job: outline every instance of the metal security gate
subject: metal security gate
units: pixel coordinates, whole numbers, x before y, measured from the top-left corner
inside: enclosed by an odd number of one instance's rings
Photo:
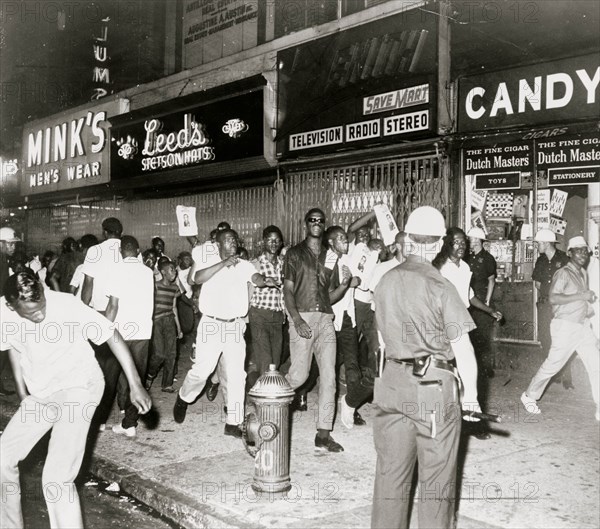
[[[88,232],[101,238],[101,223],[104,218],[113,216],[118,218],[124,226],[124,234],[136,236],[142,249],[150,247],[152,237],[159,236],[165,240],[166,254],[173,258],[181,251],[191,249],[185,237],[179,237],[175,209],[178,204],[197,207],[197,219],[200,239],[205,240],[220,221],[228,221],[240,236],[243,244],[252,255],[259,251],[263,228],[276,221],[276,208],[274,187],[258,187],[228,191],[148,200],[126,201],[120,200],[95,202],[86,204],[74,204],[29,210],[27,217],[27,237],[26,244],[28,253],[42,253],[47,250],[59,251],[63,239],[68,236],[79,238]]]
[[[285,197],[285,239],[295,244],[305,237],[303,218],[305,213],[312,207],[319,207],[325,211],[330,225],[336,224],[346,228],[359,217],[371,211],[375,204],[384,203],[388,205],[398,223],[399,227],[403,227],[409,214],[417,207],[423,205],[430,205],[437,208],[448,218],[450,214],[448,180],[446,161],[433,154],[431,155],[325,168],[321,169],[289,172],[286,176],[283,190]]]

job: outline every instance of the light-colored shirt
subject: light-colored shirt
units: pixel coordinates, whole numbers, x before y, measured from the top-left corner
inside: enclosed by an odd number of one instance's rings
[[[69,286],[73,287],[77,289],[76,296],[79,299],[81,299],[83,279],[84,279],[83,272],[83,264],[79,264],[75,270]]]
[[[588,290],[588,277],[585,269],[578,269],[571,261],[568,264],[555,272],[550,288],[549,295],[558,294],[562,294],[569,295]],[[588,302],[584,300],[578,300],[563,304],[552,304],[553,318],[569,321],[576,323],[584,323],[586,317],[591,316],[590,306]]]
[[[121,239],[110,238],[99,244],[89,248],[87,252],[83,266],[83,274],[84,274],[94,279],[93,291],[90,306],[98,311],[105,311],[108,304],[108,291],[111,280],[117,273],[116,269],[122,261],[120,250]]]
[[[202,314],[223,319],[231,319],[244,317],[248,312],[249,304],[248,283],[252,281],[252,276],[257,273],[256,268],[249,261],[239,260],[235,266],[225,267],[220,270],[202,285],[199,297],[199,309]],[[221,261],[220,257],[213,258],[204,266],[198,267],[197,270],[207,268]]]
[[[395,258],[386,261],[378,263],[375,267],[369,283],[368,287],[371,293],[375,292],[375,289],[384,275],[390,270],[391,270],[402,263]],[[375,303],[373,298],[371,301],[371,309],[375,311]]]
[[[192,250],[192,258],[196,266],[196,270],[204,269],[212,265],[208,263],[214,263],[216,258],[220,262],[219,248],[216,243],[208,241],[200,245],[195,246]]]
[[[12,348],[19,352],[24,381],[30,394],[43,399],[58,391],[78,387],[84,387],[94,380],[101,380],[103,376],[88,339],[98,345],[107,341],[113,334],[112,323],[99,313],[84,304],[71,294],[51,291],[45,291],[46,303],[46,317],[41,323],[35,323],[22,317],[7,307],[5,298],[0,298],[0,349],[4,350]]]
[[[181,292],[189,299],[191,299],[193,294],[193,290],[191,286],[188,282],[188,278],[191,268],[190,266],[184,270],[177,266],[176,271],[177,269],[177,280],[179,284]]]
[[[108,294],[119,299],[117,314],[114,323],[116,327],[125,340],[143,340],[150,339],[152,334],[152,317],[154,305],[154,280],[152,270],[143,264],[135,257],[129,257],[124,259],[116,269],[116,273],[111,282],[108,289]]]
[[[334,316],[334,327],[336,331],[340,331],[343,323],[344,312],[346,312],[352,321],[352,327],[356,327],[356,322],[354,300],[354,292],[355,288],[348,288],[348,289],[340,301],[332,305]],[[339,276],[338,279],[340,285],[343,278],[342,271],[342,266],[349,266],[349,260],[348,255],[344,254],[338,259],[337,266]]]
[[[470,307],[470,301],[474,296],[473,290],[470,286],[470,284],[472,273],[468,264],[461,259],[458,266],[448,259],[444,265],[440,269],[440,273],[454,285],[457,290],[460,297],[466,307]]]

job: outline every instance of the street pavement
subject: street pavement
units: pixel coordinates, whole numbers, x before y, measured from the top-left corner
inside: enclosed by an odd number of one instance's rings
[[[222,393],[211,403],[203,395],[188,411],[186,421],[181,425],[174,422],[171,412],[176,395],[161,392],[159,384],[150,391],[159,419],[153,430],[140,423],[136,438],[126,438],[107,430],[99,434],[89,463],[91,471],[104,480],[117,482],[121,489],[184,527],[295,528],[369,528],[375,463],[372,429],[373,405],[366,405],[360,410],[368,425],[347,430],[336,417],[333,436],[346,450],[340,454],[320,453],[314,450],[316,390],[309,394],[309,411],[293,414],[290,469],[292,488],[287,494],[257,494],[251,487],[255,463],[240,440],[225,436]],[[535,416],[526,413],[518,399],[542,359],[533,354],[530,359],[508,364],[491,380],[487,411],[501,414],[504,422],[490,426],[494,431],[493,438],[483,441],[465,435],[461,449],[462,477],[458,519],[458,528],[600,528],[598,496],[599,482],[599,424],[594,418],[595,409],[588,381],[579,359],[573,363],[575,390],[566,390],[559,384],[552,384],[539,404],[543,414]],[[16,398],[1,398],[1,414],[11,414],[16,407]],[[181,358],[178,379],[180,384],[189,366],[189,359]],[[416,508],[412,516],[411,527],[418,527]],[[120,421],[116,408],[111,417],[112,423]]]

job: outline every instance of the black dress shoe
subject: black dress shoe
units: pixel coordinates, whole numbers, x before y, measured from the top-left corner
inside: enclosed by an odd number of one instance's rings
[[[475,434],[474,433],[474,437],[480,440],[487,440],[491,438],[491,434],[487,431],[481,431]]]
[[[359,426],[361,426],[366,425],[366,421],[364,420],[359,412],[355,410],[353,420],[354,418],[354,425]]]
[[[219,386],[221,384],[217,383],[213,383],[209,380],[207,383],[206,395],[208,400],[213,402],[217,395]]]
[[[183,423],[186,417],[187,410],[188,406],[188,403],[181,399],[178,393],[174,406],[173,411],[173,415],[175,422],[179,423]]]
[[[333,453],[343,452],[344,450],[342,446],[338,443],[330,436],[326,438],[322,438],[316,435],[315,440],[315,445],[316,449],[322,450],[326,450]]]
[[[239,425],[237,425],[225,424],[224,433],[226,435],[241,439],[242,437],[242,430]]]
[[[294,398],[294,399],[291,405],[291,410],[294,411],[307,411],[307,398],[306,394],[297,394]]]

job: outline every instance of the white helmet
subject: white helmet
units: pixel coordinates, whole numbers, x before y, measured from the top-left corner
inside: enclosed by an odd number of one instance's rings
[[[13,242],[17,242],[21,240],[19,237],[17,237],[16,233],[13,228],[7,227],[3,227],[1,228],[0,229],[0,241],[8,242],[9,243]]]
[[[446,232],[445,220],[441,213],[435,208],[428,206],[422,206],[415,209],[409,216],[405,226],[404,231],[409,234],[431,236],[443,237]]]
[[[540,229],[536,234],[534,240],[537,242],[547,242],[556,243],[557,239],[555,233],[548,229]]]
[[[474,227],[467,232],[467,237],[471,237],[482,240],[486,240],[486,236],[482,228]]]

